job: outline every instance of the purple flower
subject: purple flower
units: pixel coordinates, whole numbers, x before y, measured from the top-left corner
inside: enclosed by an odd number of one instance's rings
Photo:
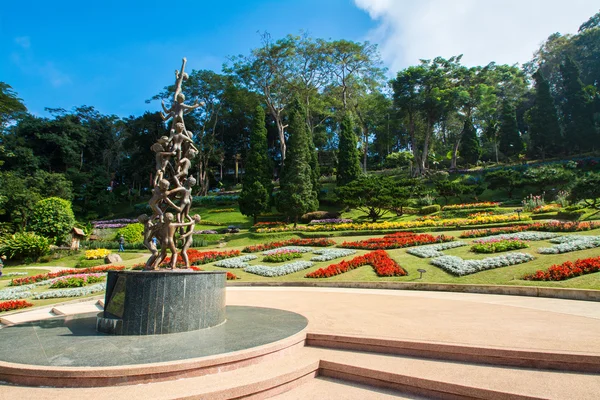
[[[319,220],[313,220],[308,224],[338,224],[347,223],[351,223],[354,221],[351,219],[323,219]]]

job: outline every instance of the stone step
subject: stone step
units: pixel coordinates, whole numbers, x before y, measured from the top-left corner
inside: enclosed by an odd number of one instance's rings
[[[453,361],[434,360],[422,358],[319,348],[305,348],[314,351],[314,356],[320,359],[319,375],[380,388],[394,389],[406,393],[429,397],[495,399],[595,399],[600,385],[600,374],[568,373],[554,371],[478,364]]]

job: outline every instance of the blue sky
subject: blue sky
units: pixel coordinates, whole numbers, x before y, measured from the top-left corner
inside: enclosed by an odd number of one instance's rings
[[[188,57],[188,69],[211,69],[219,71],[227,56],[247,53],[261,43],[257,31],[268,31],[275,39],[305,30],[315,37],[361,41],[368,40],[379,44],[384,61],[393,73],[424,58],[465,54],[465,64],[486,64],[492,60],[509,64],[528,61],[532,53],[547,36],[554,32],[576,32],[578,26],[598,10],[597,0],[571,0],[566,8],[564,0],[270,0],[157,1],[105,0],[99,1],[33,0],[28,2],[5,1],[0,10],[0,80],[12,85],[32,113],[45,116],[44,107],[69,109],[82,105],[94,105],[100,112],[125,117],[159,109],[158,103],[144,104],[146,100],[172,82],[174,70],[180,67],[181,57]]]
[[[144,101],[160,91],[165,85],[172,84],[174,70],[179,68],[184,55],[188,60],[188,69],[211,69],[219,71],[227,56],[247,53],[260,44],[259,31],[268,31],[275,39],[304,29],[316,37],[362,40],[374,24],[367,13],[354,6],[351,0],[254,1],[232,0],[208,1],[108,1],[50,1],[12,2],[2,5],[0,17],[0,79],[10,84],[25,102],[30,112],[43,116],[45,107],[60,107],[68,109],[80,105],[92,105],[102,112],[121,116],[138,115],[147,110],[159,109],[158,103],[145,104]]]

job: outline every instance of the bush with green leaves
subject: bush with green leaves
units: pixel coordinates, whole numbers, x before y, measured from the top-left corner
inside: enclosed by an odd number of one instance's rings
[[[28,229],[39,235],[50,238],[55,243],[59,243],[65,239],[75,224],[75,218],[71,206],[71,202],[61,198],[55,197],[50,197],[37,202],[28,223]]]
[[[588,173],[588,174],[577,179],[570,193],[569,199],[575,203],[581,202],[585,203],[589,208],[600,209],[600,173]]]
[[[6,256],[9,259],[21,260],[26,259],[36,259],[50,252],[50,243],[48,239],[33,232],[21,232],[0,238],[0,255]]]
[[[429,215],[440,211],[441,209],[440,205],[434,204],[435,205],[426,206],[422,207],[419,212],[422,215]]]
[[[126,243],[139,243],[143,241],[143,232],[144,228],[142,224],[138,223],[134,223],[119,229],[116,234],[115,241],[119,239],[122,234]]]
[[[411,165],[414,159],[412,152],[408,151],[402,151],[398,152],[391,153],[386,156],[384,163],[384,168],[394,168],[405,167]]]

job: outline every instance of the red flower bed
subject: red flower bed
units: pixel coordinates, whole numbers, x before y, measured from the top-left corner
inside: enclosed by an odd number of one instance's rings
[[[309,278],[326,278],[342,274],[349,271],[365,265],[371,265],[378,276],[382,277],[395,276],[405,276],[409,274],[389,256],[384,250],[379,250],[356,257],[348,261],[342,261],[339,263],[330,265],[325,268],[321,268],[313,272],[309,273],[304,277]]]
[[[574,262],[569,261],[559,265],[554,265],[545,270],[539,270],[533,274],[528,274],[523,277],[524,280],[539,281],[559,281],[569,279],[574,277],[597,272],[600,272],[600,257],[594,257],[596,258],[579,259]]]
[[[374,250],[378,250],[402,248],[428,244],[439,243],[453,241],[453,237],[441,235],[442,236],[435,236],[428,234],[416,234],[409,232],[399,232],[393,234],[387,235],[382,238],[376,238],[354,242],[344,242],[339,246],[343,248]]]
[[[227,278],[227,280],[234,280],[239,279],[236,275],[230,272],[226,272]]]
[[[463,232],[460,236],[462,238],[471,238],[495,235],[515,233],[529,230],[534,231],[557,232],[570,232],[585,231],[600,228],[600,222],[564,222],[554,221],[552,222],[542,222],[508,227],[473,230]]]
[[[8,301],[0,302],[0,312],[8,311],[12,310],[21,309],[33,306],[33,304],[25,300],[10,300]]]
[[[291,239],[283,241],[266,243],[252,246],[248,246],[242,250],[245,253],[251,253],[264,251],[286,246],[305,246],[324,247],[328,247],[334,245],[335,243],[333,240],[324,238],[318,238],[314,239]]]
[[[40,274],[27,277],[19,278],[12,279],[8,286],[19,286],[38,282],[63,276],[67,275],[80,274],[84,274],[101,273],[109,271],[114,271],[123,270],[126,268],[123,266],[98,266],[82,269],[72,269],[64,270],[52,273]]]
[[[530,225],[521,225],[517,226],[498,228],[482,229],[466,231],[459,235],[460,238],[472,238],[497,235],[515,233],[525,231],[530,229]]]
[[[200,265],[205,264],[216,261],[237,256],[241,254],[239,250],[220,251],[204,251],[204,252],[194,249],[189,249],[187,252],[188,257],[191,265]],[[161,268],[169,265],[170,261],[170,257],[166,257],[161,264]],[[179,253],[177,261],[177,265],[183,265],[184,263],[183,259]]]

